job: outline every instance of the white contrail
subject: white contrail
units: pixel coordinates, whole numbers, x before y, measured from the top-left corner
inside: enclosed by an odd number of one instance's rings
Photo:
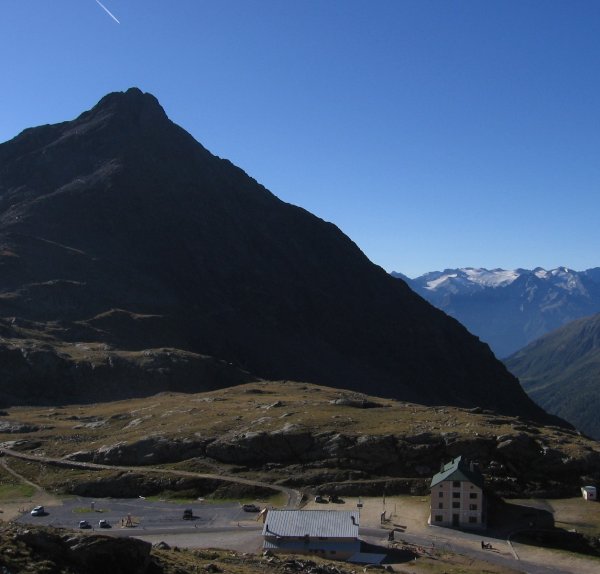
[[[96,0],[97,4],[115,21],[119,24],[121,23],[99,0]]]

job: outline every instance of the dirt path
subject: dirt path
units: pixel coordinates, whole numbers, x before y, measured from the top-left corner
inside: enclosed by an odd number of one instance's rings
[[[21,481],[31,486],[36,490],[32,497],[25,497],[9,502],[2,503],[0,518],[5,521],[13,520],[23,513],[28,511],[36,505],[41,505],[50,507],[54,506],[58,506],[62,504],[60,499],[46,492],[38,485],[30,481],[10,467],[6,458],[2,457],[0,463],[4,470],[14,476]]]
[[[197,478],[211,479],[265,488],[280,492],[287,496],[287,501],[286,508],[292,509],[298,507],[302,498],[302,494],[300,491],[282,486],[249,479],[218,474],[202,473],[150,467],[121,466],[79,462],[61,459],[31,455],[7,449],[0,449],[0,454],[25,460],[68,468],[115,470],[133,471],[143,473],[164,474]]]

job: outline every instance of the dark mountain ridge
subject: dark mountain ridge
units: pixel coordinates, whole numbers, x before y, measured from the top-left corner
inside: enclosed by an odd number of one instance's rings
[[[210,355],[231,364],[231,381],[246,377],[236,366],[264,378],[302,380],[425,403],[482,406],[513,414],[542,418],[546,415],[528,399],[515,378],[494,357],[487,346],[371,262],[337,227],[282,201],[228,161],[215,157],[183,130],[170,121],[154,97],[137,89],[107,95],[92,109],[70,122],[28,129],[0,147],[0,328],[3,338],[0,354],[11,352],[12,369],[4,369],[1,394],[5,402],[62,401],[112,399],[155,392],[163,385],[174,390],[200,390],[228,383],[200,374],[174,375],[168,364],[156,368],[149,384],[146,369],[130,357],[133,371],[116,377],[115,354],[153,349],[172,358],[165,349],[179,349],[178,359],[192,365]],[[45,366],[53,355],[66,363],[58,370]],[[30,360],[40,348],[46,358],[40,363]]]

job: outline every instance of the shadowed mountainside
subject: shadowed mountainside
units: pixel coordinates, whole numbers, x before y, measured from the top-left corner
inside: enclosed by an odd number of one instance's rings
[[[3,339],[0,354],[10,358],[12,367],[3,372],[1,399],[10,403],[104,400],[154,393],[162,384],[173,390],[198,390],[236,384],[250,373],[260,377],[303,380],[431,404],[475,405],[540,418],[545,416],[483,343],[367,259],[357,246],[333,225],[280,200],[233,164],[214,156],[168,118],[155,98],[135,88],[105,96],[95,107],[72,121],[28,129],[0,147],[0,326]],[[164,359],[174,349],[188,368],[187,375],[174,375],[171,364],[153,365],[152,376],[135,355],[150,349]],[[203,369],[194,370],[199,355],[219,358],[228,374],[217,382]],[[122,372],[117,355],[125,353],[131,371]]]
[[[506,360],[507,367],[519,377],[528,393],[535,401],[550,412],[561,416],[589,435],[600,440],[600,421],[598,414],[600,407],[600,314],[592,317],[577,320],[535,341]]]

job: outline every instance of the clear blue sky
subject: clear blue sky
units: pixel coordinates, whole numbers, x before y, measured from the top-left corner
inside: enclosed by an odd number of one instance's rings
[[[600,2],[575,0],[429,0],[102,0],[121,24],[112,19],[95,0],[0,0],[0,141],[8,140],[26,127],[72,119],[109,92],[136,86],[157,96],[169,116],[215,154],[230,159],[280,197],[338,225],[377,265],[413,276],[429,271],[458,266],[551,268],[562,265],[580,270],[600,264]]]

